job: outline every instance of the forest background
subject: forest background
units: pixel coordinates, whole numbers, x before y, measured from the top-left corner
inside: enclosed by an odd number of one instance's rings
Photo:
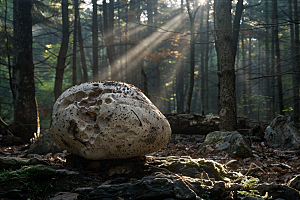
[[[217,1],[203,0],[120,0],[110,1],[46,0],[42,1],[10,0],[1,0],[0,22],[0,115],[4,122],[16,122],[19,117],[31,115],[29,111],[18,112],[20,104],[28,98],[33,99],[33,107],[38,105],[38,112],[33,110],[34,115],[39,118],[42,132],[49,129],[53,105],[60,94],[73,85],[89,81],[108,80],[124,81],[140,88],[163,113],[211,113],[223,115],[226,111],[220,102],[225,91],[222,82],[233,77],[232,97],[236,100],[231,102],[235,114],[263,120],[273,120],[276,115],[283,114],[290,116],[290,120],[299,126],[299,77],[300,73],[299,44],[299,2],[295,0],[221,0]],[[223,60],[231,62],[235,73],[228,77],[222,68]],[[226,47],[226,40],[233,48],[228,52],[221,48]],[[26,91],[35,95],[30,97],[21,94]],[[32,70],[33,82],[28,81]],[[222,40],[222,31],[227,34]],[[221,22],[228,19],[226,23]]]

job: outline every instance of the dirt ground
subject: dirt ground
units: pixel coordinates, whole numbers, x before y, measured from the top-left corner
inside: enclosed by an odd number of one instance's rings
[[[166,148],[160,150],[148,155],[157,157],[176,156],[189,156],[192,158],[203,158],[213,160],[226,165],[228,170],[242,173],[244,175],[252,176],[257,178],[261,181],[258,183],[282,184],[286,184],[294,177],[300,173],[300,151],[285,151],[269,148],[262,142],[253,142],[251,146],[253,153],[253,157],[242,159],[236,158],[234,159],[229,157],[227,153],[212,154],[213,149],[209,146],[200,147],[205,138],[203,135],[181,135],[177,134],[172,136]],[[27,145],[11,146],[0,146],[0,157],[26,157],[29,147],[28,143]],[[46,160],[51,165],[64,167],[66,159],[65,158],[66,152],[62,153],[42,155],[40,157]]]

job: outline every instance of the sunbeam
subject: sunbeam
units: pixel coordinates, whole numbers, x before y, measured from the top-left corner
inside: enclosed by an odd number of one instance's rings
[[[183,13],[178,15],[162,26],[156,31],[149,36],[143,40],[128,53],[127,54],[128,72],[129,70],[129,73],[132,68],[132,66],[134,66],[142,60],[143,58],[138,55],[144,50],[151,51],[155,49],[159,44],[161,41],[166,40],[169,36],[173,34],[176,28],[181,25],[184,20],[186,19],[187,15]],[[114,62],[118,64],[121,60],[125,60],[126,56],[126,55],[124,55]],[[128,77],[128,74],[126,74],[126,77]]]

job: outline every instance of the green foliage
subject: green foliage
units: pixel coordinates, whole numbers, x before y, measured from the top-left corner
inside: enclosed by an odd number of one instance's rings
[[[251,109],[252,113],[255,113],[254,116],[257,116],[259,112],[260,119],[266,117],[266,113],[267,109],[266,104],[266,100],[270,98],[267,96],[256,94],[254,94],[250,96],[246,94],[244,94],[241,96],[241,100],[242,104],[237,104],[237,107],[238,113],[242,113],[243,107],[246,106],[249,110],[250,106],[251,106],[252,110]],[[248,104],[251,102],[251,105]],[[246,103],[245,101],[246,98]]]
[[[0,173],[0,184],[2,182],[6,182],[8,180],[13,177],[13,175],[12,170],[5,170],[5,169],[1,172]]]
[[[149,95],[155,98],[162,99],[160,100],[167,101],[171,101],[169,99],[162,97],[156,96],[156,94],[151,93],[153,94],[149,93]]]

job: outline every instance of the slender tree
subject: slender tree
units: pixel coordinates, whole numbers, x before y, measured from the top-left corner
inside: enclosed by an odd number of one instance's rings
[[[114,1],[110,1],[108,11],[109,9],[108,16],[109,27],[108,30],[108,39],[107,37],[108,43],[107,52],[111,69],[111,76],[112,80],[120,80],[119,74],[117,68],[117,66],[115,60],[115,54],[114,35]]]
[[[32,17],[31,13],[32,5],[32,1],[22,0],[13,0],[13,33],[14,37],[13,50],[13,83],[14,105],[14,118],[13,127],[15,128],[14,135],[21,138],[26,142],[30,142],[30,139],[34,137],[35,133],[38,137],[39,133],[39,123],[37,103],[35,95],[34,66],[33,62],[32,47]]]
[[[68,8],[68,0],[62,0],[62,25],[63,33],[61,45],[57,61],[56,70],[55,82],[54,87],[54,96],[56,101],[62,92],[62,88],[63,78],[65,66],[66,56],[68,48],[69,38],[69,27]]]
[[[208,68],[209,54],[209,37],[210,39],[209,30],[209,15],[210,7],[209,3],[207,3],[207,7],[206,12],[207,10],[206,21],[206,36],[205,53],[205,102],[207,112],[210,108],[209,107],[208,99],[210,92],[209,94],[209,89],[208,72],[209,66]]]
[[[246,93],[247,89],[246,80],[246,74],[247,74],[245,69],[246,65],[245,47],[244,42],[244,34],[242,34],[242,40],[241,38],[242,46],[242,58],[243,74],[243,80],[244,78],[243,85],[243,95],[242,97],[244,102],[243,105],[243,115],[247,116],[248,114],[247,98]]]
[[[78,0],[74,0],[74,4],[75,14],[76,15],[78,16],[77,21],[78,38],[78,40],[80,51],[81,60],[83,73],[84,82],[88,82],[88,78],[86,62],[85,54],[83,44],[83,39],[81,29],[80,17],[79,13],[79,9]]]
[[[265,48],[266,48],[265,52],[266,58],[265,57],[266,73],[268,75],[270,75],[270,61],[269,63],[270,58],[268,57],[270,57],[269,52],[270,54],[269,43],[269,11],[268,0],[266,0],[265,3],[265,21],[266,25],[265,30],[266,31],[265,38]],[[270,85],[270,78],[266,78],[265,81],[265,93],[266,93],[268,97],[267,102],[267,119],[271,119],[271,102],[270,98],[271,94]]]
[[[296,57],[295,62],[296,66],[294,69],[293,81],[293,85],[294,105],[294,124],[298,127],[300,127],[299,121],[300,109],[299,107],[300,103],[299,93],[300,85],[300,51],[299,32],[299,18],[297,0],[295,0],[293,1],[294,5],[294,14],[295,34],[295,47]]]
[[[205,78],[206,80],[205,73],[205,58],[204,60],[205,52],[204,48],[205,49],[203,44],[200,44],[200,59],[201,77],[201,92],[200,94],[201,98],[201,102],[200,113],[205,113],[203,112],[207,109],[205,103],[205,93],[204,95],[205,89]],[[204,30],[203,26],[204,24],[204,6],[201,6],[200,13],[200,25],[199,29],[200,33],[200,43],[204,43],[204,41],[205,41],[203,32]]]
[[[282,115],[284,115],[284,111],[283,97],[282,88],[281,69],[281,64],[279,40],[278,21],[278,14],[277,10],[278,8],[277,4],[277,0],[273,0],[274,18],[275,22],[274,33],[275,37],[274,39],[276,51],[276,56],[277,82],[278,94],[279,112]]]
[[[252,46],[251,39],[251,35],[249,32],[248,52],[248,98],[249,96],[248,101],[248,103],[249,107],[248,108],[250,117],[252,117],[252,99],[251,101],[252,93],[253,86],[252,83],[252,58],[251,54]]]
[[[195,22],[194,24],[196,14],[197,12],[200,7],[197,7],[193,14],[189,7],[189,1],[187,0],[187,5],[188,13],[190,21],[190,32],[191,36],[190,43],[190,77],[188,93],[186,105],[185,113],[190,113],[191,102],[194,88],[194,78],[195,60]]]
[[[76,8],[75,7],[78,6],[78,0],[74,0],[73,0],[74,8],[75,8],[74,22],[73,39],[73,52],[72,59],[73,57],[72,61],[73,66],[72,70],[73,68],[72,77],[72,85],[76,85],[77,80],[75,79],[77,79],[76,72],[76,65],[77,61],[76,57],[77,51],[77,35],[78,25],[78,21],[79,15],[78,17],[78,12],[76,12]],[[77,5],[76,6],[76,1],[77,1]]]
[[[92,69],[93,73],[93,81],[98,81],[99,79],[98,61],[98,31],[97,14],[97,0],[92,0],[93,7],[92,20],[92,37],[93,55],[93,65]]]

